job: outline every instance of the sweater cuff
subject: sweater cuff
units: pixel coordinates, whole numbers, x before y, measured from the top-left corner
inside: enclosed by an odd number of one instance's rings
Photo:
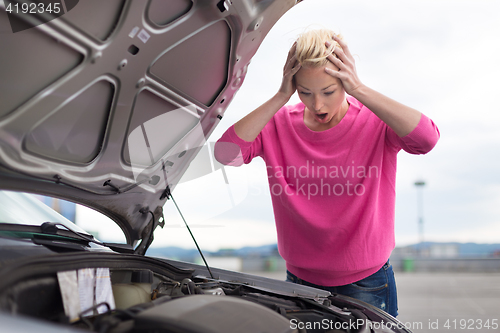
[[[428,152],[433,149],[437,142],[440,136],[439,130],[432,120],[423,114],[422,114],[418,124],[412,132],[405,136],[400,139],[408,146],[412,148],[413,152],[412,153],[420,154],[424,154]]]
[[[215,159],[219,162],[225,165],[234,166],[240,166],[246,162],[243,157],[246,152],[251,148],[252,142],[248,142],[240,138],[235,132],[234,125],[229,128],[217,142],[215,145],[214,152]]]
[[[227,134],[232,142],[236,144],[242,148],[242,150],[247,150],[244,148],[248,148],[252,145],[253,141],[246,141],[240,138],[236,133],[234,127],[234,125],[233,125],[227,130]]]

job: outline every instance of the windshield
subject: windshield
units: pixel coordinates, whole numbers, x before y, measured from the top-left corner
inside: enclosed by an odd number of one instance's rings
[[[25,193],[6,191],[0,191],[0,223],[18,224],[39,226],[45,222],[52,222],[59,223],[76,232],[87,234],[88,233],[63,216],[52,209],[39,200],[33,195]]]

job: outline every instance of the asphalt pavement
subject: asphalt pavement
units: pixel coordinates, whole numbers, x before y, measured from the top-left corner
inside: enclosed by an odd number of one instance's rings
[[[412,273],[396,272],[396,282],[398,290],[398,300],[399,314],[398,319],[415,333],[456,332],[500,332],[500,273]],[[253,272],[252,274],[259,275],[281,280],[285,279],[285,272]]]

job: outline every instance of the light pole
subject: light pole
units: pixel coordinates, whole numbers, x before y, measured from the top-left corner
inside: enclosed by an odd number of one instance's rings
[[[421,254],[422,252],[422,248],[424,240],[423,211],[423,187],[425,186],[425,182],[423,180],[419,180],[414,183],[417,188],[417,206],[418,222],[419,236],[420,244],[418,253]]]

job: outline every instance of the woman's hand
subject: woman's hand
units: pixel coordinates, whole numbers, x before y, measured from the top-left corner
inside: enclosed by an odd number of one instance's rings
[[[293,77],[301,67],[295,57],[296,43],[289,50],[286,62],[283,71],[282,83],[278,92],[269,100],[243,118],[234,125],[234,130],[238,137],[248,142],[253,142],[272,117],[285,105],[296,90],[296,86]]]
[[[283,69],[283,77],[281,86],[278,92],[282,94],[288,99],[295,93],[296,87],[294,80],[294,76],[298,71],[301,67],[300,63],[296,59],[295,54],[296,46],[295,42],[291,48],[290,47],[285,65]]]
[[[340,70],[325,68],[325,72],[334,77],[340,79],[347,94],[351,95],[364,105],[390,127],[391,127],[398,136],[403,137],[412,132],[417,126],[421,117],[421,112],[395,101],[384,95],[362,84],[357,75],[354,59],[349,50],[348,46],[340,39],[335,36],[333,38],[342,48],[335,48],[334,53],[339,57],[337,58],[330,54],[327,59],[336,66]],[[328,41],[324,44],[331,45]]]
[[[337,55],[338,59],[332,54],[327,57],[328,60],[336,66],[339,70],[337,71],[333,69],[329,68],[325,68],[325,72],[336,78],[340,79],[345,90],[347,94],[354,96],[356,91],[363,85],[358,77],[356,70],[354,58],[350,52],[348,47],[346,43],[342,40],[336,36],[333,36],[334,41],[335,41],[342,47],[340,48],[336,47],[333,52]],[[329,40],[325,43],[328,48],[331,44]]]

